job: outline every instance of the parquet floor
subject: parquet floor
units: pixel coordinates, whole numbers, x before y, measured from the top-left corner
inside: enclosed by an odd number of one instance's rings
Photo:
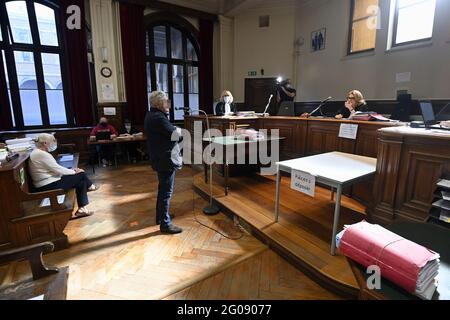
[[[177,235],[162,235],[155,223],[155,209],[157,177],[147,165],[122,166],[118,169],[101,169],[91,178],[102,187],[99,191],[89,194],[92,209],[96,212],[94,216],[69,222],[65,231],[71,244],[70,248],[44,256],[46,263],[62,267],[69,266],[68,299],[167,299],[207,299],[211,298],[236,299],[256,298],[271,299],[288,299],[313,298],[334,299],[338,298],[312,281],[273,252],[255,238],[234,226],[232,221],[221,214],[210,218],[200,213],[206,202],[192,192],[192,169],[186,168],[177,174],[175,189],[171,210],[176,215],[175,224],[183,227],[184,233]],[[29,264],[22,262],[0,267],[0,286],[30,278]],[[198,220],[233,238],[243,235],[239,240],[227,239],[215,232],[198,224],[193,213],[194,209]]]

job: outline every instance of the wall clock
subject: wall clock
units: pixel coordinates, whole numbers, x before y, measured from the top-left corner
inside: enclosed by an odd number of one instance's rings
[[[101,75],[106,78],[107,78],[111,77],[112,73],[112,70],[108,67],[103,67],[101,70]]]

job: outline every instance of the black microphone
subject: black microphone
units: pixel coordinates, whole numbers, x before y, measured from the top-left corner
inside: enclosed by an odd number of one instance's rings
[[[190,111],[192,110],[188,107],[177,107],[175,108],[174,109],[174,110],[179,111]]]
[[[325,103],[333,99],[331,96],[322,101],[318,107],[310,113],[311,116],[316,112],[320,110],[322,117],[323,115],[323,113],[321,108],[322,108]]]

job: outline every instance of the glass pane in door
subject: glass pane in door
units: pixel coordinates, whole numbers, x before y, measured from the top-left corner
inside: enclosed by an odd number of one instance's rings
[[[172,106],[175,108],[185,108],[184,101],[184,73],[183,66],[179,65],[173,65],[172,83],[173,85],[173,102]],[[175,110],[174,113],[175,117],[175,121],[184,119],[184,110]]]

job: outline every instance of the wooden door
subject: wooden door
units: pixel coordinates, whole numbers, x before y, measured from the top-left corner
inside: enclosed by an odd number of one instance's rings
[[[263,113],[269,99],[270,95],[274,94],[267,112],[272,115],[276,115],[278,110],[277,111],[276,94],[277,82],[276,78],[246,78],[245,81],[245,108],[250,111],[254,111],[258,113]]]

